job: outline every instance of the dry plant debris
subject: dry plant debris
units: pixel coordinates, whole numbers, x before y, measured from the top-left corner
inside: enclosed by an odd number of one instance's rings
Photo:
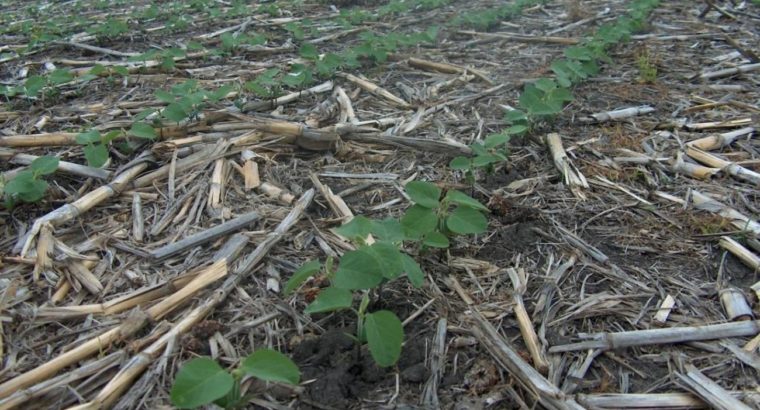
[[[281,0],[262,2],[196,0],[171,2],[77,0],[20,2],[0,1],[0,187],[7,202],[0,215],[0,409],[168,408],[171,387],[182,362],[208,355],[230,370],[256,349],[271,348],[290,356],[302,370],[298,387],[245,379],[240,388],[251,395],[250,408],[409,408],[482,409],[760,408],[760,142],[760,6],[757,1],[657,1],[637,34],[609,48],[594,75],[579,71],[570,96],[563,94],[575,66],[553,64],[567,54],[586,62],[578,50],[596,30],[630,12],[625,1],[530,1],[390,0],[386,2]],[[353,247],[333,229],[359,215],[378,220],[399,217],[410,204],[403,187],[413,180],[434,182],[440,189],[464,191],[490,208],[487,233],[453,238],[448,249],[424,249],[414,255],[427,276],[421,289],[395,281],[373,290],[373,308],[390,310],[400,317],[407,337],[396,365],[381,369],[344,334],[355,326],[351,313],[305,314],[303,309],[329,285],[326,276],[311,277],[293,293],[282,291],[291,275],[307,260],[337,258]],[[541,109],[562,111],[557,115],[532,117],[529,127],[514,107],[524,107],[535,88],[558,97]],[[479,169],[471,154],[504,143]]]

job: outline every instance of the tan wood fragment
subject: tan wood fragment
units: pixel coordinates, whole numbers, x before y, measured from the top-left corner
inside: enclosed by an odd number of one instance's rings
[[[132,236],[133,240],[137,243],[141,243],[144,239],[144,222],[142,208],[142,201],[140,196],[136,193],[134,193],[132,203]]]
[[[353,82],[366,91],[372,94],[383,98],[394,105],[407,110],[411,105],[399,97],[396,96],[385,89],[365,79],[349,74],[344,74],[344,77],[349,81]]]
[[[682,382],[695,394],[711,405],[712,408],[723,410],[751,410],[751,408],[738,399],[733,396],[719,385],[712,380],[705,376],[694,366],[687,364],[685,368],[686,373],[676,372],[675,375]]]
[[[507,268],[506,272],[511,280],[513,288],[512,298],[514,302],[514,312],[521,334],[531,356],[535,368],[542,374],[546,375],[549,369],[549,365],[544,353],[544,348],[539,341],[523,300],[523,295],[527,288],[527,278],[523,269]]]
[[[579,199],[586,199],[583,189],[588,189],[589,185],[586,179],[580,171],[570,160],[566,153],[561,141],[561,136],[557,133],[551,133],[546,136],[546,142],[552,155],[553,160],[556,168],[561,172],[564,177],[564,182]]]

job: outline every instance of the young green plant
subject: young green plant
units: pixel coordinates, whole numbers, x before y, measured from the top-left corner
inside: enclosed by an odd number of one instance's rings
[[[52,156],[42,156],[33,160],[27,169],[20,172],[11,180],[7,182],[4,186],[0,186],[0,192],[3,194],[6,208],[11,209],[19,201],[30,203],[36,202],[43,198],[48,187],[48,183],[40,177],[51,174],[57,170],[59,163],[59,158]]]
[[[247,405],[249,397],[241,395],[240,383],[244,376],[252,376],[265,381],[279,382],[297,385],[300,380],[300,372],[296,364],[283,354],[271,349],[259,349],[245,358],[236,369],[229,372],[212,359],[207,357],[201,357],[190,360],[183,365],[178,372],[170,393],[170,397],[173,405],[181,409],[193,409],[213,403],[225,409],[231,409],[242,408]]]
[[[451,189],[444,193],[438,186],[430,182],[412,181],[406,184],[405,190],[407,194],[414,203],[399,220],[405,237],[420,242],[423,247],[446,248],[450,246],[449,238],[457,235],[478,234],[486,231],[488,223],[485,213],[488,212],[488,208],[473,198],[460,191]]]
[[[311,314],[345,310],[351,310],[357,317],[356,332],[352,337],[359,346],[366,342],[371,356],[379,366],[385,367],[394,365],[400,357],[404,336],[403,327],[400,320],[393,312],[386,310],[368,312],[371,291],[386,282],[396,279],[404,273],[415,287],[420,287],[424,279],[424,274],[415,260],[400,249],[400,245],[405,238],[401,224],[397,220],[389,219],[381,221],[370,220],[362,216],[357,216],[348,223],[336,229],[336,233],[349,239],[357,245],[357,249],[345,253],[341,258],[337,269],[333,269],[333,259],[328,259],[324,266],[318,261],[310,261],[296,271],[286,285],[284,293],[289,294],[308,278],[322,272],[330,280],[330,286],[321,290],[314,301],[306,308],[305,312]],[[354,295],[355,291],[361,291],[361,296],[358,307],[354,308]],[[372,244],[368,243],[367,238],[371,235],[376,239]]]

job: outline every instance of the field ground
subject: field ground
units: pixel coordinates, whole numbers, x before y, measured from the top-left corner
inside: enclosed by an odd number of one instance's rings
[[[246,380],[242,387],[254,395],[249,408],[517,409],[544,408],[760,408],[758,295],[760,291],[760,144],[756,138],[760,114],[760,7],[751,2],[663,1],[630,39],[609,48],[598,72],[576,83],[561,114],[532,121],[530,130],[510,138],[508,160],[475,172],[474,183],[448,165],[454,157],[471,153],[469,145],[508,128],[504,115],[518,106],[527,83],[554,75],[551,64],[601,26],[628,14],[627,1],[523,1],[508,10],[502,1],[408,0],[373,5],[280,0],[263,3],[213,0],[163,2],[86,0],[59,2],[0,2],[0,169],[6,190],[35,156],[58,156],[58,171],[41,177],[49,183],[42,200],[0,209],[0,408],[85,408],[154,409],[170,407],[169,392],[179,367],[194,356],[210,355],[226,368],[263,346],[282,351],[300,366],[302,383],[297,387]],[[304,261],[339,256],[353,247],[332,230],[356,214],[375,219],[400,216],[410,204],[403,187],[410,180],[432,181],[444,190],[462,190],[490,207],[487,233],[453,237],[449,249],[407,248],[427,276],[420,289],[401,278],[371,291],[371,310],[389,309],[404,321],[406,341],[398,364],[381,369],[343,333],[356,326],[351,312],[307,315],[302,311],[327,283],[321,276],[310,280],[289,296],[281,288]]]

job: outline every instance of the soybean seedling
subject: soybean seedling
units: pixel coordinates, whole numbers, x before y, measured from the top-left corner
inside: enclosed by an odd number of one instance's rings
[[[484,213],[488,212],[488,208],[473,198],[457,190],[449,190],[444,194],[440,188],[433,183],[418,181],[408,182],[405,188],[406,193],[414,203],[405,213],[400,220],[405,237],[419,240],[424,247],[446,248],[450,246],[449,238],[456,235],[475,234],[484,232],[487,228],[488,221]]]
[[[373,221],[358,215],[350,222],[336,230],[337,233],[349,239],[358,245],[356,250],[345,253],[340,259],[338,268],[334,270],[332,259],[328,259],[324,266],[318,261],[310,261],[295,272],[285,287],[285,294],[290,293],[308,278],[319,274],[324,269],[324,276],[330,281],[330,286],[320,290],[314,301],[304,311],[311,314],[344,310],[351,310],[356,316],[356,333],[351,336],[359,346],[366,342],[371,356],[379,366],[385,367],[394,365],[400,357],[404,336],[403,327],[400,320],[393,312],[386,310],[368,312],[371,290],[377,288],[383,283],[397,278],[405,273],[414,286],[420,287],[425,276],[417,262],[398,247],[404,238],[400,224],[395,220]],[[358,307],[354,308],[354,291],[361,291],[362,295]],[[366,238],[371,234],[379,239],[371,244],[366,244]]]
[[[300,379],[300,372],[297,366],[286,356],[274,350],[268,349],[260,349],[246,357],[240,364],[238,368],[229,372],[221,367],[216,361],[207,357],[201,357],[193,359],[184,364],[178,372],[170,393],[170,397],[173,405],[182,409],[192,409],[213,403],[225,409],[243,408],[248,402],[248,396],[241,396],[240,384],[244,376],[253,376],[265,381],[279,382],[297,385]]]
[[[48,183],[40,177],[51,174],[57,170],[59,163],[59,158],[52,156],[43,156],[37,158],[31,162],[29,168],[20,172],[11,180],[4,185],[1,190],[4,196],[6,208],[11,209],[19,201],[30,203],[36,202],[42,199],[48,187]]]

